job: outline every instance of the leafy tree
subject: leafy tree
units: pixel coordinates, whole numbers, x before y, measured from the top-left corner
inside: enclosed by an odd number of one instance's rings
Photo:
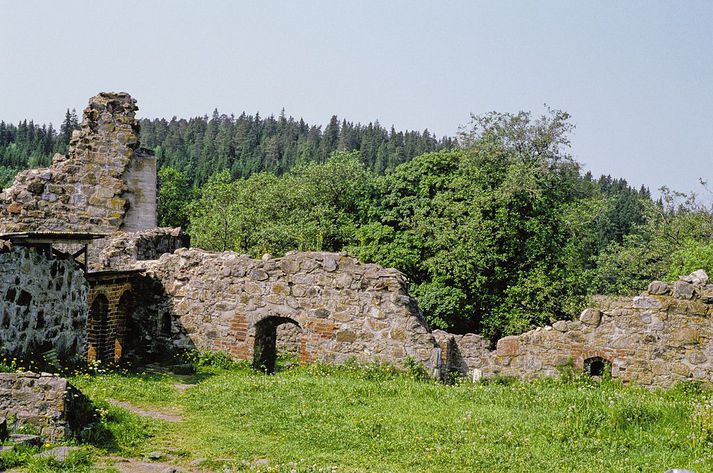
[[[158,217],[159,225],[165,227],[178,227],[187,228],[188,222],[188,206],[191,200],[192,193],[187,176],[183,173],[169,166],[160,169],[158,173],[159,184],[158,205]]]
[[[414,291],[428,319],[433,325],[456,330],[477,330],[491,337],[520,332],[534,325],[569,316],[576,307],[583,291],[576,278],[568,273],[565,252],[570,234],[561,216],[564,207],[576,198],[575,188],[579,178],[577,165],[566,153],[568,127],[566,114],[552,111],[549,116],[534,120],[525,112],[517,115],[495,114],[473,118],[472,128],[461,136],[464,149],[426,154],[398,167],[379,181],[379,193],[372,211],[373,220],[358,230],[359,245],[351,249],[361,258],[402,269],[415,284]]]
[[[676,278],[690,268],[698,266],[691,270],[706,266],[708,246],[713,242],[713,212],[699,201],[696,196],[671,191],[665,187],[661,189],[662,197],[657,203],[649,202],[646,207],[645,222],[637,226],[619,242],[613,242],[596,256],[596,264],[589,272],[590,292],[609,294],[632,294],[637,292],[649,282],[654,279]],[[695,258],[701,258],[700,264],[695,262]]]
[[[679,276],[687,275],[699,269],[705,270],[709,275],[713,276],[713,240],[706,242],[701,242],[689,240],[671,255],[671,263],[667,274],[665,280],[677,280]]]
[[[191,204],[189,211],[190,217],[189,232],[194,239],[197,246],[211,250],[224,251],[235,248],[235,243],[237,238],[235,226],[235,219],[233,208],[234,196],[233,192],[234,188],[229,172],[225,170],[213,176],[200,191],[199,198]]]
[[[199,198],[191,206],[190,227],[195,243],[207,249],[224,250],[229,249],[259,256],[264,253],[283,254],[291,249],[337,251],[353,241],[357,219],[366,214],[369,201],[371,175],[364,167],[355,153],[337,153],[324,164],[313,163],[301,166],[282,176],[266,173],[253,174],[249,178],[231,181],[227,171],[217,174],[201,189]]]

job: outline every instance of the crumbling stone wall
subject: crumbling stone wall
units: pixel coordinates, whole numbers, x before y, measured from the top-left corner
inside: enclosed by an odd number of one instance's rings
[[[86,332],[88,284],[78,264],[70,258],[57,258],[31,248],[17,247],[0,252],[0,351],[14,355],[38,355],[40,350],[55,349],[59,357],[68,357],[83,353],[86,342]]]
[[[147,152],[137,154],[139,143],[139,125],[135,117],[136,107],[135,100],[125,93],[101,93],[90,99],[88,107],[84,111],[81,129],[74,132],[71,139],[67,156],[56,154],[50,168],[23,171],[18,174],[12,187],[0,193],[0,233],[35,231],[64,231],[102,233],[110,233],[122,228],[131,198],[137,203],[146,201],[137,195],[138,189],[128,189],[126,178],[131,168],[139,165],[138,161],[155,159]],[[133,171],[132,176],[142,175],[137,171]]]
[[[149,230],[134,232],[118,232],[110,237],[97,259],[91,263],[94,270],[119,269],[134,269],[136,261],[155,260],[165,253],[173,253],[177,248],[189,247],[189,236],[180,228],[154,228]]]
[[[576,369],[583,370],[597,360],[610,366],[612,377],[645,385],[669,386],[679,381],[691,379],[713,381],[713,286],[704,272],[700,271],[673,283],[652,282],[645,293],[627,301],[611,300],[597,308],[586,309],[577,320],[563,321],[516,336],[505,337],[499,340],[494,351],[489,351],[487,341],[477,335],[454,336],[439,331],[435,334],[448,357],[448,367],[475,378],[483,376],[504,375],[527,379],[543,376],[557,376],[559,367],[572,363]]]
[[[340,363],[350,358],[366,361],[379,360],[401,366],[408,356],[434,369],[438,369],[440,351],[415,302],[408,294],[406,280],[400,272],[370,264],[363,264],[345,254],[323,253],[290,253],[282,258],[268,258],[257,260],[231,252],[213,253],[192,249],[179,249],[173,254],[163,254],[159,260],[142,263],[148,280],[158,283],[152,291],[155,298],[143,304],[145,313],[137,318],[148,324],[140,330],[153,340],[168,339],[177,347],[226,351],[241,359],[252,359],[261,326],[288,323],[297,324],[300,330],[300,358],[302,362],[320,361]]]
[[[0,418],[7,419],[10,431],[25,426],[29,426],[37,431],[45,441],[56,442],[73,433],[77,433],[85,426],[94,420],[95,414],[89,401],[65,379],[52,375],[24,372],[20,373],[0,373]]]

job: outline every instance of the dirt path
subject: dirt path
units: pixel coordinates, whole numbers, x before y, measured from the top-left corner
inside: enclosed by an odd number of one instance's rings
[[[112,468],[122,473],[200,473],[206,471],[201,469],[177,467],[168,463],[158,462],[149,462],[136,459],[119,457],[107,457],[99,460],[95,467],[101,471],[101,468]]]
[[[115,406],[123,408],[138,415],[169,422],[180,422],[183,420],[182,416],[153,410],[149,410],[137,407],[132,404],[112,399],[106,399],[107,402]]]

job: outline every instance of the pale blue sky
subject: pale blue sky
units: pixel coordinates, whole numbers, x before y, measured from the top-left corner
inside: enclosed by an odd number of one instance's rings
[[[0,0],[0,119],[13,122],[25,118],[59,124],[67,107],[83,109],[89,97],[102,90],[126,90],[138,100],[142,117],[209,115],[216,106],[221,112],[277,114],[281,108],[312,123],[325,124],[333,114],[361,123],[378,119],[382,124],[454,135],[472,112],[532,110],[541,113],[544,103],[570,112],[577,127],[573,141],[573,155],[595,173],[609,173],[655,189],[664,184],[683,190],[696,189],[699,176],[713,180],[713,1],[336,1],[18,1]]]

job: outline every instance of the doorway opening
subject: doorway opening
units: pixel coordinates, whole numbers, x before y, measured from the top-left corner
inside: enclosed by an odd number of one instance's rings
[[[258,322],[255,326],[255,341],[253,355],[253,367],[259,370],[270,374],[275,372],[276,368],[278,353],[278,349],[283,352],[299,351],[299,342],[302,330],[299,324],[295,320],[286,317],[270,316]]]
[[[106,361],[113,357],[114,350],[109,341],[109,330],[108,315],[109,305],[108,300],[105,295],[99,293],[94,300],[89,310],[88,319],[88,358],[102,361]]]

